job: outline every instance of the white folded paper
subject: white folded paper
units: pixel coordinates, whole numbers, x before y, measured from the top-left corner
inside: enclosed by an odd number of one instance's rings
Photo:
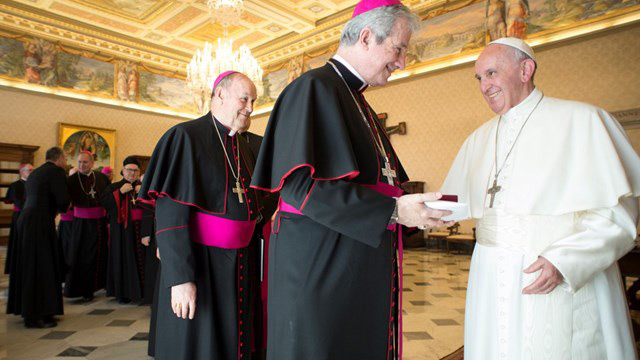
[[[425,205],[430,208],[440,210],[447,210],[452,211],[452,214],[442,217],[442,220],[447,221],[458,221],[467,219],[469,217],[468,204],[448,201],[442,201],[438,200],[434,201],[425,202]]]

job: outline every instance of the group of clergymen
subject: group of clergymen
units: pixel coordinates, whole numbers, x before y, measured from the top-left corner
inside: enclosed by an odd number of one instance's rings
[[[153,207],[136,201],[136,194],[140,187],[140,163],[135,157],[128,157],[124,160],[121,180],[112,184],[113,173],[110,167],[94,170],[94,154],[82,150],[77,157],[77,166],[71,168],[67,176],[59,170],[67,167],[65,154],[55,146],[47,151],[45,164],[36,170],[28,163],[21,164],[19,171],[20,179],[10,185],[5,201],[14,204],[14,209],[4,273],[10,275],[7,312],[23,316],[26,328],[48,328],[56,325],[55,315],[62,314],[62,297],[77,298],[79,303],[92,301],[97,290],[106,289],[107,296],[114,297],[122,304],[133,302],[151,303],[157,270],[155,244],[150,241],[153,235]],[[56,233],[53,221],[59,211],[60,217]],[[41,296],[47,296],[46,300],[36,300]]]
[[[155,205],[155,234],[161,266],[151,322],[150,354],[159,359],[242,359],[309,360],[400,359],[402,355],[402,228],[423,229],[451,224],[442,220],[449,212],[428,207],[428,202],[441,199],[442,193],[404,194],[399,185],[409,180],[385,132],[363,94],[367,87],[385,85],[392,72],[403,68],[411,34],[417,29],[417,17],[397,0],[361,0],[343,30],[337,54],[323,67],[308,71],[285,88],[273,108],[263,139],[246,136],[257,88],[246,75],[231,71],[220,74],[213,85],[210,114],[172,127],[157,143],[141,185],[135,184],[137,164],[125,161],[123,182],[102,189],[102,205],[108,209],[112,236],[109,252],[121,260],[111,279],[120,284],[112,294],[121,300],[141,298],[142,271],[130,278],[138,266],[139,242],[124,239],[116,251],[113,236],[116,230],[128,235],[140,217],[134,213],[141,202]],[[637,355],[616,261],[635,245],[640,189],[640,160],[618,123],[607,112],[592,105],[545,96],[533,83],[539,62],[531,48],[521,39],[503,37],[488,44],[475,63],[475,74],[483,97],[496,116],[473,132],[464,143],[440,191],[468,204],[468,218],[477,219],[477,242],[471,262],[465,314],[465,359],[635,359]],[[62,310],[61,299],[44,298],[47,289],[41,277],[56,277],[54,213],[67,211],[68,198],[56,189],[65,186],[64,158],[56,148],[47,151],[47,163],[34,171],[26,183],[27,201],[16,224],[20,240],[22,289],[10,289],[22,297],[21,309],[13,309],[27,319],[46,322]],[[70,296],[90,297],[101,278],[85,256],[74,263],[81,268],[78,293],[66,288]],[[69,177],[66,183],[76,182],[87,210],[98,205],[91,193],[99,178],[87,179],[79,159],[80,175]],[[86,211],[71,233],[95,228],[94,209]],[[101,256],[100,240],[95,240],[96,258]],[[67,275],[68,287],[77,281]],[[38,278],[38,286],[27,285]]]

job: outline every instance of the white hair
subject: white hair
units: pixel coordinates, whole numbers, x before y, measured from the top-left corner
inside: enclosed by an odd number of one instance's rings
[[[417,16],[410,11],[405,5],[393,5],[391,6],[384,6],[373,9],[359,15],[351,19],[345,26],[341,34],[340,45],[349,46],[356,44],[361,32],[365,28],[369,28],[374,33],[376,41],[379,44],[389,37],[398,18],[404,18],[407,22],[412,33],[417,30],[419,22]]]

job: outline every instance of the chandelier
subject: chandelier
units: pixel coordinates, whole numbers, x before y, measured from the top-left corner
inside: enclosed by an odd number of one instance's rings
[[[212,87],[217,76],[224,71],[231,70],[240,72],[248,76],[256,86],[258,93],[262,94],[262,77],[263,71],[258,62],[252,55],[247,45],[242,45],[234,52],[232,39],[227,36],[227,27],[238,23],[243,10],[243,0],[208,0],[207,5],[212,10],[212,18],[224,27],[223,38],[217,38],[217,46],[214,50],[212,44],[206,41],[203,50],[198,49],[187,67],[187,82],[199,112],[204,113],[208,110]]]

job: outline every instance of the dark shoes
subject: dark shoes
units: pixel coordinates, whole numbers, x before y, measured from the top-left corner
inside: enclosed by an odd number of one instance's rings
[[[44,317],[46,318],[36,319],[24,319],[24,324],[26,328],[51,328],[57,326],[57,324],[54,320],[53,317]]]
[[[132,301],[130,299],[126,298],[120,298],[118,301],[119,304],[128,304]]]

